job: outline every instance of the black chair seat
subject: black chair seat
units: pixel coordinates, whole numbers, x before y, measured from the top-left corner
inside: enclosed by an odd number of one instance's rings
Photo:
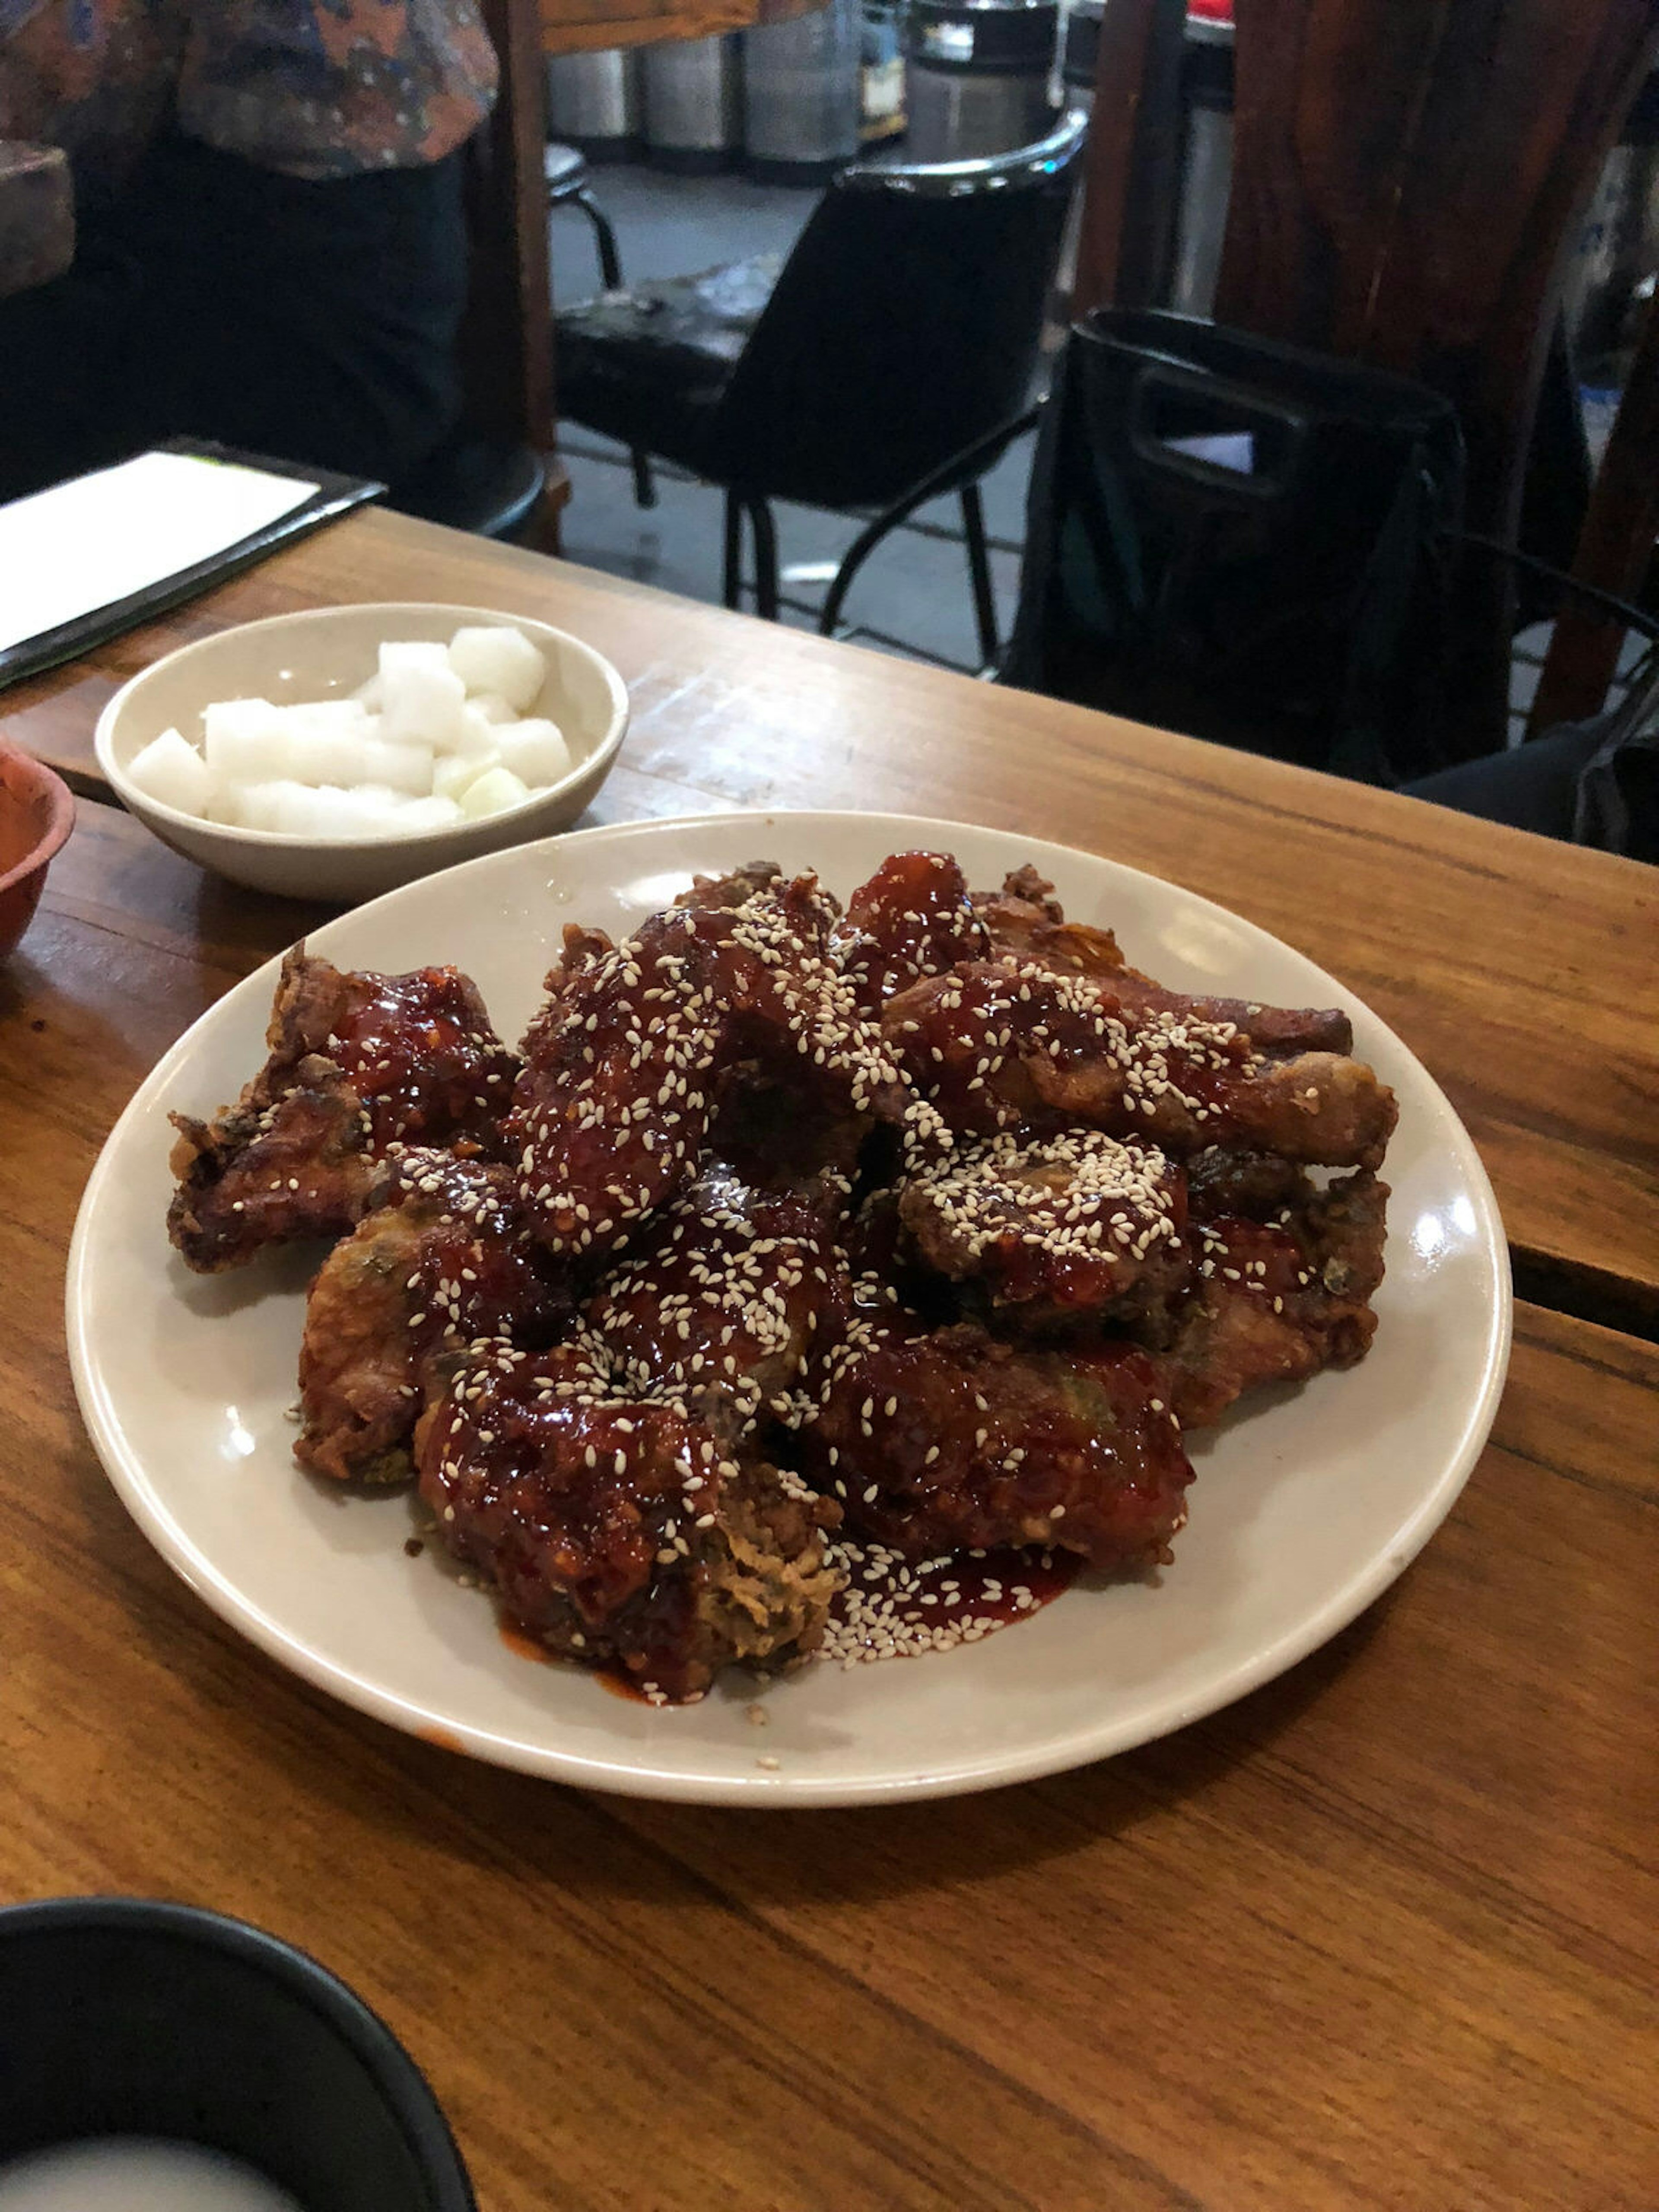
[[[639,285],[575,304],[556,319],[561,412],[569,418],[701,472],[708,449],[709,428],[725,387],[778,280],[783,257],[766,254],[694,275]]]
[[[511,538],[528,523],[544,491],[544,477],[542,459],[527,446],[499,444],[476,438],[455,437],[388,495],[385,503],[393,509],[432,522],[499,539]]]

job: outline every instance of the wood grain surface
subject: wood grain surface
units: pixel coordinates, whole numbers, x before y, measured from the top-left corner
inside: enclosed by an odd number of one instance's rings
[[[1659,1350],[1525,1307],[1498,1432],[1448,1525],[1388,1598],[1280,1682],[1161,1745],[1072,1775],[958,1803],[774,1816],[604,1800],[475,1765],[383,1729],[299,1685],[219,1625],[143,1541],[98,1468],[74,1406],[58,1313],[63,1261],[81,1186],[117,1105],[169,1039],[264,949],[240,899],[210,890],[112,811],[89,809],[22,953],[0,972],[0,1278],[8,1285],[0,1533],[0,1897],[110,1890],[176,1897],[244,1916],[315,1953],[353,1983],[405,2040],[445,2102],[488,2212],[846,2212],[1382,2207],[1647,2212],[1659,2194],[1652,2071],[1659,2025],[1659,1895],[1650,1844],[1659,1814],[1659,1680],[1651,1663]]]
[[[0,697],[0,732],[51,762],[82,793],[103,792],[91,750],[96,715],[120,683],[164,650],[229,623],[323,602],[437,599],[537,616],[575,630],[613,659],[630,685],[633,724],[621,761],[589,818],[605,820],[734,808],[878,807],[969,819],[1085,847],[1197,890],[1272,930],[1320,962],[1389,1019],[1443,1085],[1481,1146],[1519,1261],[1556,1302],[1646,1329],[1659,1316],[1659,876],[1643,866],[1474,821],[1454,812],[686,602],[625,581],[376,511],[349,518],[152,626]],[[272,951],[301,926],[291,908],[260,905],[158,854],[153,865],[243,930],[264,928]]]
[[[1651,1657],[1659,1499],[1659,1347],[1524,1304],[1498,1431],[1446,1526],[1387,1598],[1279,1682],[1159,1745],[1070,1775],[949,1804],[772,1815],[603,1799],[476,1765],[334,1705],[224,1629],[146,1544],[100,1472],[76,1411],[60,1319],[64,1261],[81,1188],[119,1106],[188,1022],[321,911],[239,893],[175,858],[112,805],[89,805],[55,866],[33,930],[0,971],[0,1899],[102,1890],[174,1897],[246,1917],[320,1956],[381,2012],[430,2076],[473,2172],[482,2212],[1648,2212],[1658,2199],[1659,1679]],[[1458,1080],[1496,1166],[1510,1117],[1514,1191],[1562,1243],[1624,1265],[1614,1164],[1647,1129],[1633,1088],[1642,873],[1387,800],[376,518],[318,541],[150,633],[0,701],[14,732],[82,769],[95,702],[163,640],[314,599],[435,595],[565,617],[613,653],[635,684],[638,730],[603,807],[608,816],[705,804],[911,804],[1065,836],[1216,890],[1351,974]],[[1607,1087],[1544,1092],[1572,1063],[1553,1021]]]

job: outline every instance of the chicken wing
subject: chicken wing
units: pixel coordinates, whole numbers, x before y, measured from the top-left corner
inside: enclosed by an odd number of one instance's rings
[[[1168,1298],[1187,1285],[1193,1261],[1185,1237],[1185,1187],[1182,1174],[1155,1148],[1080,1129],[1026,1142],[1012,1133],[962,1145],[940,1167],[908,1180],[899,1191],[898,1212],[921,1261],[953,1281],[982,1289],[994,1317],[1027,1332],[1121,1317],[1128,1303]]]
[[[887,1002],[882,1027],[906,1072],[955,1132],[986,1135],[1018,1127],[1048,1132],[1071,1123],[1148,1139],[1181,1156],[1223,1142],[1276,1151],[1298,1161],[1328,1165],[1376,1165],[1397,1118],[1394,1096],[1364,1065],[1330,1053],[1306,1052],[1280,1061],[1262,1059],[1231,1022],[1211,1023],[1162,1010],[1138,1013],[1116,995],[1116,986],[1092,978],[979,963],[920,983]]]
[[[1138,1017],[1162,1012],[1208,1024],[1229,1024],[1248,1036],[1254,1051],[1273,1058],[1310,1049],[1348,1054],[1352,1048],[1352,1023],[1340,1009],[1283,1008],[1253,1000],[1182,994],[1129,967],[1111,932],[1066,921],[1051,885],[1029,866],[1009,875],[999,894],[975,894],[974,905],[992,943],[993,954],[1024,967],[1103,978],[1126,1012]]]
[[[729,1457],[682,1401],[637,1402],[613,1394],[587,1346],[567,1346],[538,1357],[501,1346],[461,1372],[450,1393],[425,1415],[416,1438],[422,1492],[448,1548],[491,1583],[509,1620],[551,1652],[616,1670],[655,1704],[699,1697],[724,1663],[778,1668],[807,1655],[821,1638],[838,1578],[826,1562],[822,1530],[836,1520],[833,1505],[760,1461]]]
[[[178,1114],[171,1166],[179,1183],[168,1215],[169,1234],[190,1267],[206,1273],[245,1263],[264,1244],[300,1237],[343,1235],[362,1217],[375,1161],[394,1143],[449,1145],[494,1155],[518,1062],[495,1036],[475,985],[455,968],[430,968],[400,975],[341,970],[298,945],[284,957],[267,1034],[268,1060],[236,1102],[207,1123]]]
[[[1212,1423],[1243,1393],[1267,1382],[1303,1380],[1328,1367],[1346,1368],[1364,1357],[1377,1325],[1369,1301],[1382,1279],[1388,1188],[1364,1170],[1318,1191],[1308,1183],[1267,1222],[1240,1213],[1211,1214],[1204,1196],[1194,1194],[1206,1217],[1194,1218],[1192,1233],[1199,1249],[1199,1272],[1193,1295],[1176,1318],[1173,1342],[1161,1359],[1176,1413],[1188,1429]]]
[[[557,1252],[602,1252],[617,1244],[694,1173],[726,1075],[750,1060],[807,1100],[859,1117],[900,1117],[908,1102],[891,1057],[822,949],[836,915],[811,877],[757,893],[739,907],[675,908],[651,917],[621,946],[573,970],[532,1027],[508,1129],[535,1233]]]
[[[1156,1363],[1137,1346],[1114,1341],[1060,1352],[1018,1350],[969,1324],[931,1332],[900,1312],[859,1316],[826,1364],[817,1421],[800,1433],[801,1468],[843,1504],[850,1529],[915,1559],[958,1549],[1042,1544],[1076,1553],[1098,1569],[1131,1569],[1161,1561],[1185,1518],[1184,1491],[1192,1475]]]
[[[990,957],[990,934],[975,912],[960,866],[951,854],[914,851],[890,855],[870,879],[850,894],[844,914],[830,933],[831,954],[866,1012],[876,1012],[887,998],[921,977],[943,972],[963,963]]]
[[[811,1400],[801,1391],[810,1352],[826,1352],[846,1320],[851,1292],[846,1262],[834,1239],[847,1194],[833,1180],[793,1194],[758,1191],[719,1162],[709,1165],[650,1224],[647,1242],[606,1279],[586,1308],[586,1325],[605,1346],[620,1383],[643,1389],[660,1388],[680,1398],[728,1445],[747,1437],[769,1416],[791,1428],[810,1415]]]
[[[412,1474],[411,1438],[426,1403],[443,1390],[476,1340],[508,1337],[521,1346],[549,1345],[574,1315],[574,1299],[556,1267],[524,1234],[509,1171],[496,1164],[465,1161],[444,1152],[410,1149],[390,1160],[377,1174],[371,1209],[353,1234],[335,1246],[310,1288],[300,1363],[301,1426],[295,1455],[315,1474],[380,1485],[404,1480]]]

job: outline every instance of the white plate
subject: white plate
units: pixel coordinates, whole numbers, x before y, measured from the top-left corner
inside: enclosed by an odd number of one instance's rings
[[[393,1724],[492,1761],[588,1786],[662,1798],[796,1806],[957,1793],[1071,1767],[1165,1734],[1261,1685],[1327,1640],[1396,1578],[1450,1508],[1490,1429],[1508,1360],[1510,1291],[1505,1245],[1492,1191],[1470,1139],[1439,1090],[1396,1037],[1339,984],[1279,941],[1202,899],[1112,862],[997,831],[872,814],[732,815],[605,829],[489,856],[399,890],[319,931],[312,945],[340,964],[394,969],[454,961],[477,978],[505,1036],[522,1033],[562,924],[578,919],[622,933],[701,872],[763,856],[817,871],[843,895],[893,848],[951,848],[977,884],[1028,859],[1054,878],[1071,916],[1115,927],[1132,961],[1175,986],[1292,1004],[1345,1004],[1353,1015],[1358,1049],[1399,1092],[1401,1120],[1385,1171],[1395,1196],[1376,1349],[1358,1369],[1274,1395],[1195,1443],[1189,1522],[1158,1584],[1074,1589],[1034,1619],[952,1653],[847,1669],[820,1664],[763,1692],[768,1727],[747,1720],[755,1685],[735,1674],[698,1705],[663,1711],[621,1700],[582,1673],[520,1659],[500,1642],[490,1603],[427,1555],[408,1558],[409,1501],[338,1497],[295,1468],[290,1423],[306,1267],[295,1255],[225,1278],[191,1277],[166,1243],[167,1109],[210,1114],[259,1063],[275,961],[206,1012],[154,1070],[117,1125],[87,1186],[70,1258],[67,1329],[80,1406],[106,1468],[142,1528],[185,1580],[227,1620],[300,1675]]]

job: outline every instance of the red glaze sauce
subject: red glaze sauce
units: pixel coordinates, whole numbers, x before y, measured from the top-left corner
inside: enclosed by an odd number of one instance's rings
[[[868,881],[850,895],[844,917],[833,927],[830,942],[837,963],[866,1010],[874,1012],[885,998],[923,976],[944,971],[963,961],[987,959],[993,951],[988,930],[972,908],[962,869],[951,855],[912,851],[890,856]]]
[[[833,1547],[848,1575],[848,1585],[836,1599],[821,1657],[849,1665],[951,1648],[1030,1617],[1071,1587],[1084,1563],[1076,1555],[1047,1549],[1005,1547],[954,1554],[909,1564],[883,1547],[847,1542]]]
[[[403,975],[356,975],[350,1009],[338,1015],[327,1048],[366,1105],[374,1148],[380,1151],[394,1140],[436,1145],[469,1137],[495,1149],[499,1119],[509,1103],[517,1060],[495,1036],[475,987],[454,968],[430,968]]]

